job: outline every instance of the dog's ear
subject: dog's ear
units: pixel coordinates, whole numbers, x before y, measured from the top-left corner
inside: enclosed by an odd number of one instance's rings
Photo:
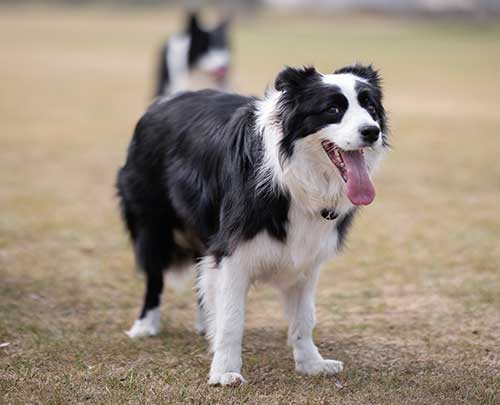
[[[187,32],[191,34],[197,33],[201,31],[203,31],[202,30],[199,24],[198,17],[196,12],[190,12],[188,16],[187,28]]]
[[[230,18],[226,18],[220,22],[211,32],[212,38],[217,38],[220,42],[220,40],[227,41],[228,34],[230,23]]]
[[[339,69],[334,72],[335,74],[350,73],[360,77],[368,81],[372,85],[378,88],[382,87],[381,86],[381,78],[377,70],[373,68],[372,64],[368,65],[364,65],[357,63],[356,64],[343,67],[344,68]]]
[[[230,28],[231,22],[232,17],[229,15],[220,21],[220,22],[216,27],[214,30],[215,31],[219,31],[224,32],[228,30]]]
[[[286,91],[290,92],[299,88],[313,79],[317,78],[318,73],[314,67],[304,67],[300,68],[286,67],[278,75],[275,81],[275,86],[276,90],[281,91]]]

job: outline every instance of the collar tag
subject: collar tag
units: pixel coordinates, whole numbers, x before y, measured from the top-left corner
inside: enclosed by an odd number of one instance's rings
[[[325,208],[321,210],[321,215],[324,219],[329,220],[333,220],[337,218],[338,216],[333,209],[332,209]]]

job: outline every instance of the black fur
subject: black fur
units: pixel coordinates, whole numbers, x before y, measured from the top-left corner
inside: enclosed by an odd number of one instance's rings
[[[359,209],[355,208],[340,219],[337,225],[338,239],[338,249],[342,249],[345,245],[347,234],[353,222],[356,213]]]
[[[284,137],[281,143],[281,161],[288,159],[293,153],[293,146],[297,140],[318,131],[328,125],[340,122],[349,105],[348,101],[339,88],[322,82],[320,74],[312,67],[306,67],[299,69],[288,67],[279,74],[275,83],[275,88],[284,92],[279,103],[280,114],[279,118],[282,123]],[[339,112],[332,113],[332,107],[338,108]]]
[[[254,119],[254,99],[210,90],[190,92],[179,95],[169,102],[154,104],[139,121],[129,148],[127,160],[118,177],[118,188],[123,215],[135,248],[137,261],[148,277],[146,297],[142,313],[158,304],[157,300],[150,297],[157,296],[162,289],[155,286],[163,269],[171,265],[194,260],[202,255],[211,254],[218,259],[231,253],[239,242],[253,237],[264,229],[277,240],[285,241],[286,235],[289,196],[282,193],[266,193],[264,197],[258,198],[255,192],[257,171],[263,156],[262,145],[253,131]],[[198,249],[187,250],[174,242],[174,230],[186,234],[196,235]]]
[[[228,49],[229,45],[227,35],[228,20],[223,22],[211,31],[208,31],[201,28],[196,15],[191,13],[189,20],[188,29],[186,33],[191,38],[191,42],[188,57],[188,64],[190,68],[194,67],[202,55],[210,49]]]

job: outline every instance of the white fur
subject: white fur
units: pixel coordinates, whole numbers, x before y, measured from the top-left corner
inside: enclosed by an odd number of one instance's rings
[[[283,169],[280,162],[279,155],[279,143],[282,138],[282,131],[275,117],[276,113],[276,106],[282,93],[269,89],[265,98],[257,103],[258,113],[256,119],[256,129],[258,133],[262,138],[264,145],[264,162],[259,169],[258,178],[257,192],[272,192],[274,189],[269,190],[267,186],[276,187],[284,187],[283,174]]]
[[[217,267],[213,258],[205,258],[201,264],[201,274],[199,288],[208,316],[208,335],[214,355],[210,373],[209,384],[225,384],[225,380],[235,383],[228,375],[236,374],[241,377],[241,343],[242,339],[246,296],[251,284],[257,281],[264,281],[273,285],[283,292],[287,314],[290,321],[289,343],[293,348],[297,371],[309,374],[332,374],[342,369],[342,363],[322,358],[312,340],[312,330],[314,326],[314,292],[320,263],[335,254],[338,240],[337,234],[334,230],[335,221],[327,221],[317,215],[305,215],[299,206],[293,203],[290,212],[290,222],[286,245],[274,240],[265,231],[247,242],[239,245],[236,251],[229,257],[223,259],[221,264]],[[244,383],[243,377],[239,378]]]
[[[180,34],[172,37],[168,44],[166,56],[167,65],[169,73],[169,84],[167,84],[168,88],[163,92],[166,94],[173,93],[189,89],[189,78],[188,59],[188,55],[191,39],[186,35],[180,35]]]
[[[349,108],[341,123],[330,126],[295,143],[294,156],[282,165],[279,156],[279,143],[283,136],[280,125],[276,119],[276,105],[282,93],[272,90],[258,105],[256,129],[264,142],[264,163],[259,172],[258,192],[273,192],[273,187],[267,187],[270,183],[290,193],[291,199],[286,243],[277,242],[265,231],[248,241],[240,243],[232,255],[223,259],[218,265],[212,257],[206,257],[200,263],[198,287],[206,313],[207,333],[214,354],[210,371],[209,383],[225,385],[240,384],[246,382],[241,375],[241,349],[247,292],[251,285],[258,281],[269,282],[283,293],[286,314],[289,321],[288,342],[293,349],[296,371],[310,375],[339,373],[343,368],[343,363],[335,360],[323,359],[313,341],[312,334],[315,322],[315,311],[314,298],[321,263],[334,257],[338,244],[337,224],[353,207],[345,194],[345,185],[337,170],[333,168],[321,145],[321,141],[327,139],[333,141],[346,150],[359,148],[361,144],[359,128],[365,125],[378,125],[366,111],[359,105],[354,87],[356,80],[364,80],[351,74],[323,75],[325,83],[339,86],[349,102]],[[382,155],[382,139],[373,146],[364,150],[369,171],[373,170]],[[319,216],[321,208],[332,207],[339,216],[336,220],[328,221]]]
[[[286,312],[289,323],[288,338],[288,343],[293,349],[296,370],[304,374],[311,375],[324,374],[328,375],[340,372],[343,368],[343,363],[335,360],[323,359],[313,341],[312,334],[315,323],[315,309],[314,298],[317,281],[320,269],[316,267],[309,278],[283,291]]]
[[[125,333],[131,338],[137,338],[151,336],[155,336],[159,334],[160,330],[160,308],[158,307],[147,311],[146,316],[141,319],[137,319],[130,330]]]
[[[206,275],[207,279],[215,279],[210,283],[215,285],[216,291],[214,300],[211,304],[215,307],[214,315],[211,320],[212,324],[209,329],[211,333],[213,356],[210,372],[209,384],[231,385],[237,383],[244,383],[245,381],[241,374],[242,361],[241,356],[241,347],[243,334],[246,296],[250,285],[250,269],[240,256],[237,254],[223,259],[221,264]]]
[[[214,257],[207,256],[207,257],[202,258],[198,264],[198,271],[199,277],[197,285],[199,298],[201,299],[204,316],[205,326],[204,330],[207,338],[210,344],[210,351],[213,351],[212,343],[215,332],[215,299],[217,291],[216,287],[217,285],[217,278],[216,274],[218,270]]]
[[[224,49],[213,49],[201,57],[197,65],[202,70],[206,72],[210,72],[216,70],[220,68],[227,67],[229,64],[230,58],[230,54],[228,50]]]
[[[341,121],[337,124],[332,124],[317,133],[322,139],[326,139],[335,142],[342,150],[353,150],[358,149],[364,146],[361,136],[360,129],[365,126],[375,126],[380,129],[379,125],[372,117],[365,108],[362,108],[358,101],[355,86],[357,81],[366,81],[352,74],[331,74],[322,76],[324,83],[339,86],[343,94],[348,98],[349,106]],[[382,147],[382,137],[379,137],[378,141],[371,148]]]

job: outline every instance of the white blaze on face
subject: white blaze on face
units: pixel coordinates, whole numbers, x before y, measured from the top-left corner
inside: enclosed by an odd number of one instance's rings
[[[361,129],[372,126],[380,127],[367,110],[360,105],[356,88],[357,81],[365,82],[367,81],[352,74],[332,74],[323,76],[324,83],[338,87],[347,99],[348,107],[339,123],[329,125],[317,133],[324,139],[332,142],[341,149],[340,155],[345,166],[346,192],[349,199],[354,205],[366,205],[371,203],[375,197],[375,189],[369,175],[370,165],[376,156],[368,151],[382,148],[382,136],[368,148],[365,142],[362,138]]]
[[[356,91],[356,82],[365,82],[367,81],[352,74],[331,74],[322,76],[324,83],[339,87],[341,91],[348,101],[348,108],[344,115],[339,123],[329,125],[319,132],[327,139],[333,142],[343,150],[353,150],[361,148],[365,146],[361,137],[360,128],[368,126],[376,126],[380,128],[379,124],[374,120],[365,108],[361,107],[358,100],[358,95]],[[377,142],[381,144],[381,136]]]
[[[229,65],[230,59],[230,55],[228,50],[224,49],[211,49],[204,55],[200,59],[197,65],[200,69],[211,74],[224,76]]]

